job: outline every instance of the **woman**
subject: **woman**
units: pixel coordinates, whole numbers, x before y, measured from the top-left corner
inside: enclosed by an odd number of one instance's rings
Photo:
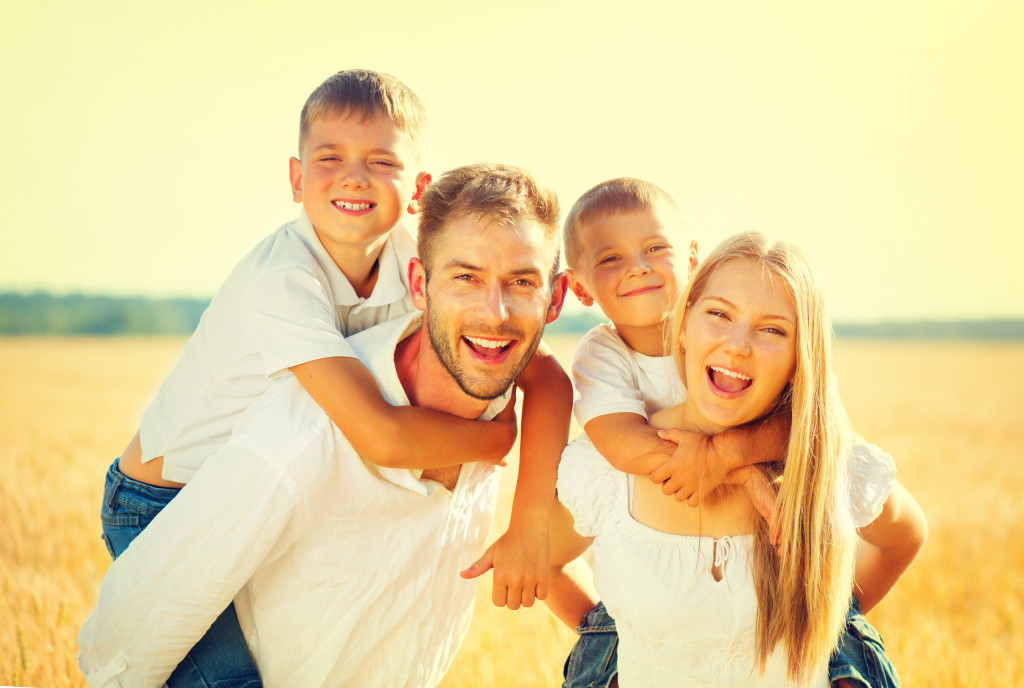
[[[572,627],[594,604],[563,566],[593,544],[594,581],[619,630],[618,676],[623,686],[790,684],[828,685],[826,666],[844,623],[852,584],[855,535],[848,502],[844,415],[836,395],[830,355],[831,331],[820,293],[802,256],[793,248],[749,234],[734,237],[717,248],[697,271],[677,310],[672,348],[688,392],[686,402],[654,414],[649,422],[660,427],[681,427],[711,434],[775,413],[789,413],[793,427],[786,461],[764,467],[763,477],[778,490],[774,538],[741,487],[724,487],[697,510],[664,498],[660,486],[614,471],[582,436],[566,449],[559,472],[559,497],[567,509],[556,514],[552,545],[552,576],[548,605]]]

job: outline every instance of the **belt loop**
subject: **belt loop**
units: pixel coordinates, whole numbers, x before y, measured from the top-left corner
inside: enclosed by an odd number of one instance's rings
[[[105,496],[105,505],[108,510],[112,510],[112,506],[116,493],[123,482],[124,478],[118,467],[120,458],[118,458],[108,471],[108,478],[111,482],[110,488]]]

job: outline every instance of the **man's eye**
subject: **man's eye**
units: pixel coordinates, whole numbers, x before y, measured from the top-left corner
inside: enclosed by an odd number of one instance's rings
[[[535,288],[536,286],[534,282],[530,280],[526,279],[518,279],[513,283],[516,287],[527,288]]]

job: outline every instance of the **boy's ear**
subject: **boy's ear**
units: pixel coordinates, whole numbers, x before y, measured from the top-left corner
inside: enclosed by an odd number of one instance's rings
[[[420,206],[419,201],[422,195],[428,188],[432,180],[431,174],[425,172],[421,172],[417,175],[415,191],[407,208],[407,212],[414,215],[420,211]]]
[[[565,299],[567,295],[569,282],[566,272],[561,272],[556,275],[553,285],[552,298],[549,307],[545,324],[549,324],[558,318],[563,307]]]
[[[594,303],[593,299],[589,294],[584,286],[570,269],[565,271],[564,275],[566,276],[569,288],[576,296],[582,305],[589,307]]]
[[[410,261],[408,268],[408,278],[410,295],[414,306],[419,310],[425,312],[427,308],[426,285],[426,278],[425,269],[421,261],[414,256]]]
[[[688,275],[690,275],[694,272],[698,265],[698,244],[696,240],[690,242],[689,259],[688,263],[689,267]]]
[[[292,156],[289,161],[289,170],[290,184],[293,196],[293,201],[297,203],[302,203],[302,164],[300,160]]]

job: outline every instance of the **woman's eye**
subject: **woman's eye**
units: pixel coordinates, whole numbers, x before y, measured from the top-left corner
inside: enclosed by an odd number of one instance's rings
[[[726,313],[723,311],[715,309],[711,309],[706,312],[711,316],[717,318],[722,318],[724,319],[728,317]]]
[[[773,335],[782,336],[786,336],[786,332],[778,327],[767,327],[763,329],[765,332]]]

